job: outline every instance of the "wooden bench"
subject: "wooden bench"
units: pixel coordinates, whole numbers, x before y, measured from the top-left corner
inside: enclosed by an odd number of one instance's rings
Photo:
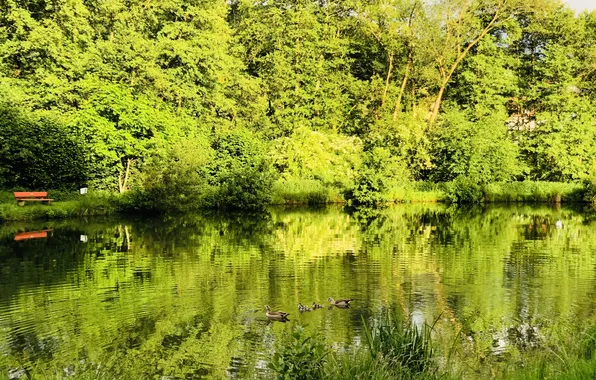
[[[45,204],[51,203],[52,199],[47,198],[47,192],[14,192],[14,196],[19,206],[24,206],[25,202],[28,201],[41,202]]]

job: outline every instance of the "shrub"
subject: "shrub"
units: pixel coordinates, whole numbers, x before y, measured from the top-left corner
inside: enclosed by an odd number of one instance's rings
[[[299,379],[303,380],[314,379],[320,379],[323,375],[323,368],[325,364],[328,351],[322,342],[315,337],[308,336],[302,327],[296,326],[289,339],[278,346],[277,350],[268,366],[271,369],[277,374],[278,379]]]
[[[270,150],[273,166],[281,175],[283,179],[289,180],[297,178],[308,180],[318,181],[326,187],[333,187],[341,189],[346,189],[353,186],[355,176],[361,164],[362,142],[358,137],[350,137],[330,132],[313,131],[302,127],[297,129],[290,137],[282,137],[274,141]]]
[[[236,129],[216,137],[211,145],[215,155],[207,168],[208,176],[208,183],[216,189],[209,199],[210,204],[218,208],[256,210],[261,209],[270,202],[272,194],[272,188],[275,178],[275,174],[266,153],[266,147],[256,136],[246,129]]]
[[[450,110],[443,115],[441,123],[431,133],[431,155],[434,166],[427,171],[428,179],[435,182],[449,182],[461,176],[471,178],[470,182],[484,184],[496,181],[507,181],[518,175],[522,174],[523,168],[518,158],[518,148],[510,137],[504,123],[506,116],[497,114],[477,119],[474,115],[458,110]]]
[[[482,203],[484,196],[483,186],[470,177],[461,175],[451,182],[445,184],[447,196],[450,201],[454,203]]]
[[[191,210],[207,206],[207,197],[212,193],[212,187],[208,183],[208,164],[212,160],[214,153],[207,139],[199,137],[190,137],[170,143],[161,140],[158,147],[143,168],[141,176],[141,186],[123,194],[124,206],[127,211],[148,211],[158,212]]]
[[[387,192],[390,183],[402,183],[408,181],[406,165],[397,156],[392,156],[389,150],[385,148],[377,147],[365,154],[363,166],[356,180],[355,186],[346,193],[346,197],[352,204],[357,205],[372,206],[389,201]]]
[[[22,187],[28,190],[39,190],[72,188],[77,188],[86,183],[89,176],[86,150],[83,144],[84,139],[73,130],[69,128],[57,118],[34,114],[26,114],[21,111],[0,106],[0,178],[0,185],[6,188]]]
[[[171,144],[164,142],[150,159],[143,169],[142,186],[125,196],[125,209],[132,211],[182,211],[210,207],[228,209],[257,210],[262,209],[271,199],[274,178],[274,173],[265,153],[265,146],[256,137],[246,130],[238,129],[217,136],[211,141],[203,137],[188,137]]]
[[[280,180],[276,181],[273,188],[273,193],[272,204],[307,204],[312,205],[329,203],[342,202],[343,198],[337,189],[332,187],[326,187],[321,181],[315,180],[294,179]]]

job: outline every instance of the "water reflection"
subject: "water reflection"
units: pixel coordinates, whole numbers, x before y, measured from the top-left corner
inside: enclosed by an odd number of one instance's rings
[[[591,216],[567,209],[512,207],[464,210],[435,205],[409,205],[380,210],[363,210],[347,213],[338,208],[274,210],[264,215],[189,215],[159,219],[136,219],[50,222],[0,226],[0,368],[2,377],[85,375],[99,377],[138,378],[161,376],[184,377],[257,377],[263,374],[277,338],[299,324],[320,332],[338,349],[361,344],[361,320],[374,320],[389,310],[400,313],[417,325],[437,319],[434,341],[447,352],[457,338],[459,359],[469,368],[486,372],[487,363],[498,363],[519,352],[535,349],[549,332],[572,320],[585,322],[593,318],[596,259],[593,255],[596,239]],[[264,305],[291,313],[289,323],[275,323],[266,318]],[[335,296],[353,298],[350,309],[336,308],[323,301]],[[53,231],[43,239],[14,239],[24,231]],[[299,314],[297,303],[322,303],[324,308]]]

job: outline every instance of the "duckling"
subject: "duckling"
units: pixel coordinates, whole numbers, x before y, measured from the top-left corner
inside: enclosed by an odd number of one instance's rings
[[[265,306],[267,318],[277,320],[281,320],[285,321],[289,313],[288,313],[281,311],[274,311],[276,312],[271,311],[270,307],[268,305],[266,306]]]
[[[312,309],[314,310],[323,308],[323,305],[319,304],[315,302],[313,302],[313,304]]]
[[[301,312],[309,312],[312,310],[306,306],[301,304],[300,302],[298,305],[298,310]]]
[[[332,305],[338,307],[343,308],[347,308],[351,306],[349,305],[352,300],[353,299],[342,299],[334,300],[333,298],[329,297],[328,300]]]

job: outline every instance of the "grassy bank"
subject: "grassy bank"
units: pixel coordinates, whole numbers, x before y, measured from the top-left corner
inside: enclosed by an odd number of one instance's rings
[[[576,183],[546,182],[541,182],[526,181],[522,182],[500,183],[493,183],[486,186],[484,190],[484,200],[487,202],[504,202],[508,203],[513,202],[582,202],[585,189],[583,185]]]
[[[577,327],[569,326],[568,331],[562,331],[556,335],[544,338],[539,346],[526,351],[504,363],[498,358],[483,358],[480,370],[468,368],[457,362],[461,359],[450,356],[455,351],[461,350],[459,340],[455,341],[448,354],[436,351],[431,338],[433,327],[426,325],[420,328],[408,326],[398,319],[387,316],[372,324],[364,324],[364,344],[358,348],[349,348],[338,351],[326,344],[323,338],[317,335],[309,335],[299,326],[294,329],[290,336],[283,337],[276,347],[276,351],[269,365],[269,369],[273,371],[277,378],[327,379],[440,379],[477,378],[528,379],[593,379],[596,374],[596,325],[580,331]]]
[[[414,379],[433,379],[439,377],[439,372],[431,342],[431,327],[413,328],[408,327],[398,319],[388,315],[373,325],[364,324],[365,344],[360,348],[338,352],[329,347],[320,336],[308,335],[302,327],[298,326],[277,345],[275,353],[268,367],[281,379]]]
[[[541,182],[531,182],[493,183],[485,186],[463,181],[455,181],[438,184],[423,182],[390,185],[381,196],[385,204],[426,202],[467,203],[494,203],[533,202],[556,203],[560,202],[577,203],[584,201],[586,191],[583,185],[575,183]],[[181,210],[180,204],[186,204],[183,210],[191,210],[197,207],[210,207],[206,202],[189,202],[189,198],[180,193],[176,197],[155,199],[155,196],[140,192],[130,192],[123,195],[106,192],[91,192],[86,195],[81,195],[76,192],[50,191],[49,196],[55,200],[49,205],[28,203],[23,207],[17,206],[11,191],[0,191],[0,221],[7,221],[61,218],[124,213],[159,212],[155,207],[148,208],[144,207],[159,202],[163,210]],[[309,205],[339,203],[347,203],[344,196],[345,190],[332,186],[327,186],[316,180],[278,180],[272,185],[270,205]],[[174,202],[172,207],[167,206]]]
[[[584,202],[585,187],[578,183],[546,182],[535,181],[513,182],[502,182],[480,185],[470,181],[455,180],[447,183],[416,182],[397,184],[390,184],[380,197],[387,203],[443,202],[452,203],[511,203],[518,202],[551,203],[565,202],[569,203]],[[288,204],[308,204],[347,203],[344,195],[345,191],[332,186],[326,186],[318,180],[290,180],[288,181],[278,181],[274,184],[272,203],[277,205]]]
[[[115,214],[121,211],[122,201],[118,195],[107,193],[100,193],[90,194],[82,196],[78,195],[75,196],[71,193],[55,194],[51,192],[49,195],[55,200],[51,204],[43,205],[33,202],[29,202],[24,206],[18,206],[15,201],[12,193],[2,192],[0,198],[3,202],[0,205],[0,222],[5,221],[33,220],[38,219],[55,219],[96,215],[110,215]]]

